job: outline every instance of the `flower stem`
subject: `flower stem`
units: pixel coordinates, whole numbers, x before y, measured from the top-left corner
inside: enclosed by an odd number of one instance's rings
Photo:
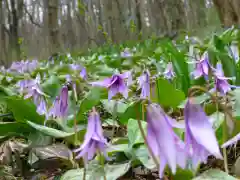
[[[114,104],[113,111],[113,120],[112,131],[111,135],[112,133],[111,142],[112,142],[114,137],[115,129],[116,125],[115,127],[115,121],[117,121],[117,115],[118,101],[116,100]]]
[[[188,96],[188,97],[192,97],[195,94],[196,90],[202,91],[209,95],[214,102],[218,104],[218,105],[224,112],[225,113],[229,116],[231,120],[235,120],[234,119],[232,115],[232,112],[228,110],[228,108],[220,103],[218,103],[218,99],[217,99],[218,97],[214,95],[209,92],[208,91],[207,89],[200,86],[193,86],[193,87],[189,89]]]
[[[148,143],[147,140],[147,139],[144,132],[143,126],[142,126],[140,118],[137,118],[138,125],[140,130],[141,136],[143,137],[144,141],[144,142],[146,145],[150,154],[153,159],[153,160],[157,167],[159,167],[159,163],[157,159],[154,155],[151,148],[150,148]],[[145,116],[144,111],[144,104],[142,104],[142,119],[144,119],[144,114]]]

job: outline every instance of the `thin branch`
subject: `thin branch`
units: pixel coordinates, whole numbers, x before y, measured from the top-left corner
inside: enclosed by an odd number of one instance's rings
[[[27,10],[26,5],[24,5],[24,9],[27,14],[28,15],[31,22],[31,23],[40,28],[42,28],[42,26],[36,22],[35,22],[33,17],[29,11]]]

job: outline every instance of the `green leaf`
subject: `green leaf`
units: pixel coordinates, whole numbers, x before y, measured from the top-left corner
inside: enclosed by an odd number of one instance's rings
[[[131,166],[132,165],[128,162],[129,163],[119,164],[111,164],[113,165],[108,164],[104,166],[105,171],[106,175],[106,179],[109,180],[116,180],[120,177],[124,175],[129,169]]]
[[[69,133],[62,131],[52,128],[36,124],[32,122],[28,121],[27,122],[28,124],[37,130],[43,133],[52,137],[59,138],[64,138],[72,135],[75,133]]]
[[[26,119],[34,122],[39,124],[43,124],[45,117],[44,116],[40,116],[36,111],[36,107],[32,101],[28,99],[27,100],[21,99],[20,98],[15,96],[10,96],[12,97],[7,97],[7,99],[6,99],[8,107],[10,108],[13,113],[15,119],[19,122],[26,122]]]
[[[155,168],[156,166],[156,165],[153,160],[150,156],[148,150],[146,146],[141,146],[140,148],[136,149],[135,154],[136,156],[146,168],[151,169]]]
[[[144,103],[144,102],[140,100],[141,101],[132,102],[129,104],[125,112],[119,115],[119,119],[122,124],[127,124],[129,119],[131,118],[134,119],[146,119],[146,111],[144,111],[144,117],[142,117],[142,106]]]
[[[0,125],[0,136],[6,136],[16,134],[20,135],[21,134],[30,133],[28,132],[33,132],[34,129],[27,125],[28,124],[17,122],[1,122]]]
[[[116,180],[120,177],[124,175],[129,169],[131,167],[129,161],[128,163],[120,164],[111,164],[113,165],[106,164],[103,170],[102,166],[98,165],[91,165],[90,163],[86,172],[86,180],[96,180],[96,179],[100,180],[104,180],[104,178],[103,176],[105,172],[106,180]],[[68,171],[62,176],[60,180],[76,180],[83,179],[84,168],[81,169],[73,169]]]
[[[210,117],[209,115],[209,120],[212,124],[213,127],[215,131],[219,129],[224,121],[224,114],[220,112],[217,112],[213,113]]]
[[[234,177],[227,174],[227,173],[217,169],[213,169],[206,171],[197,177],[192,180],[220,180],[218,179],[225,180],[237,180],[237,178],[234,178]]]
[[[193,180],[191,179],[195,176],[194,175],[192,171],[178,168],[176,174],[172,176],[172,179],[181,180],[181,179],[188,180]]]
[[[125,152],[129,150],[129,148],[128,144],[118,144],[116,145],[112,145],[108,146],[107,150],[105,150],[109,153],[112,153],[115,152],[113,153],[118,152]]]
[[[158,99],[158,101],[162,106],[176,108],[185,98],[185,96],[183,92],[174,88],[172,84],[169,83],[166,79],[160,78],[155,82],[157,83],[156,88],[157,95]]]
[[[88,92],[84,99],[81,101],[79,111],[77,115],[78,122],[79,121],[83,121],[84,117],[83,113],[85,113],[91,109],[93,108],[91,107],[98,105],[100,102],[100,100],[107,97],[107,91],[105,89],[97,87],[92,87],[90,91],[91,92]]]
[[[119,101],[114,100],[110,100],[110,101],[108,99],[102,100],[101,101],[103,105],[106,110],[107,111],[111,114],[113,115],[115,110],[117,113],[118,114],[124,113],[126,110],[128,106],[126,106],[128,105],[124,103]],[[115,109],[113,108],[117,108],[117,112]]]
[[[127,127],[128,135],[129,142],[131,146],[136,145],[134,144],[144,143],[144,140],[141,134],[138,124],[137,120],[133,119],[129,119]],[[142,126],[145,131],[145,135],[146,134],[146,130],[147,124],[145,121],[141,121]]]
[[[60,82],[57,76],[53,75],[51,76],[50,77],[50,78],[42,84],[43,91],[47,94],[54,98],[58,95],[61,88]]]

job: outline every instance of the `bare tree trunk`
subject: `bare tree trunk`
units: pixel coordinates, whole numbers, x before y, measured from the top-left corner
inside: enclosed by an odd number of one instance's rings
[[[58,51],[60,47],[59,41],[58,37],[59,39],[58,19],[58,7],[59,5],[58,0],[49,0],[48,3],[48,29],[50,52],[51,54],[56,52]]]
[[[0,61],[1,65],[7,65],[7,56],[6,41],[5,30],[6,32],[5,25],[5,20],[4,11],[3,4],[3,0],[0,0],[0,48],[2,53],[0,53]]]
[[[9,22],[9,29],[10,33],[9,42],[9,55],[11,56],[10,59],[13,60],[20,60],[21,53],[20,49],[18,29],[19,25],[19,19],[18,15],[19,11],[17,3],[15,0],[10,0],[11,12]]]
[[[218,12],[220,20],[223,26],[228,27],[232,26],[233,25],[240,25],[240,1],[238,0],[213,0],[215,6]]]

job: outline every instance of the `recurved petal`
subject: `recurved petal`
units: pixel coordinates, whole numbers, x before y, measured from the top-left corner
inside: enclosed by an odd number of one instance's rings
[[[222,145],[221,147],[224,148],[233,144],[237,143],[238,140],[240,140],[240,133],[238,134],[223,144]]]
[[[90,84],[93,86],[99,86],[108,88],[111,83],[112,78],[107,78],[102,81],[91,82]]]
[[[185,108],[185,118],[186,124],[191,132],[191,134],[194,139],[198,144],[202,145],[205,149],[209,151],[209,153],[215,156],[216,157],[221,159],[222,157],[215,134],[215,133],[209,120],[207,116],[200,105],[191,103],[189,100]]]

